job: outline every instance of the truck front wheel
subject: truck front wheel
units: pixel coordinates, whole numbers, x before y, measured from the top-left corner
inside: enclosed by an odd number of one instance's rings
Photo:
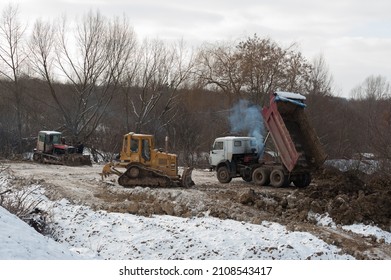
[[[270,182],[270,171],[264,168],[258,168],[256,169],[255,169],[252,175],[252,178],[255,184],[263,186],[268,185]]]
[[[217,169],[217,177],[220,183],[229,183],[232,179],[229,173],[229,171],[227,167],[226,166],[222,166]]]
[[[287,186],[289,185],[289,181],[287,176],[285,176],[284,172],[280,169],[275,169],[271,172],[270,177],[271,185],[275,187],[280,187]]]

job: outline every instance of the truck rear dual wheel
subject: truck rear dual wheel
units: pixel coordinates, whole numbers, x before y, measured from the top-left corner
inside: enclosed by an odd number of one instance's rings
[[[270,182],[272,186],[277,187],[284,187],[289,185],[289,177],[284,174],[283,170],[279,169],[275,169],[271,172],[270,177]]]
[[[252,179],[254,183],[258,185],[265,186],[269,184],[270,182],[270,171],[264,168],[258,168],[256,169],[255,169],[252,175]]]

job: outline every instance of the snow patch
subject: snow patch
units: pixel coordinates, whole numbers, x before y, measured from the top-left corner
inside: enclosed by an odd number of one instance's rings
[[[318,226],[329,227],[336,229],[336,225],[335,223],[329,215],[328,213],[323,214],[315,213],[311,211],[308,214],[308,219],[310,220],[314,220]]]
[[[383,230],[376,226],[365,225],[361,224],[355,224],[351,225],[343,226],[342,227],[344,230],[349,231],[368,237],[373,236],[380,242],[384,241],[387,244],[391,244],[391,232],[388,232]]]

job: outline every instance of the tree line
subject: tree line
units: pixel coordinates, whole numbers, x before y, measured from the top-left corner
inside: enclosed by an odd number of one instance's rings
[[[123,134],[131,131],[155,135],[157,144],[163,146],[165,137],[169,137],[169,149],[180,155],[182,162],[194,164],[205,160],[204,153],[208,151],[214,138],[231,133],[228,120],[231,108],[242,99],[261,107],[268,102],[270,93],[277,90],[297,92],[307,96],[307,112],[330,158],[349,157],[359,153],[372,153],[384,158],[390,158],[391,111],[390,84],[384,76],[370,76],[351,91],[351,99],[338,97],[334,88],[332,76],[323,57],[319,56],[311,60],[304,57],[295,43],[283,47],[270,38],[253,35],[239,41],[219,42],[207,42],[195,50],[182,41],[171,43],[156,39],[146,39],[140,42],[126,17],[107,18],[98,11],[91,11],[76,21],[70,21],[64,16],[54,21],[36,20],[30,29],[20,20],[18,7],[10,5],[2,11],[0,18],[0,153],[2,157],[9,158],[32,150],[39,130],[60,130],[71,143],[81,142],[95,150],[111,153],[119,151]]]

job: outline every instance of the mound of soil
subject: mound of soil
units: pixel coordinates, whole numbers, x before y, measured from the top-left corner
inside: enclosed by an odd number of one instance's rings
[[[138,188],[126,191],[121,194],[117,189],[114,193],[107,190],[94,195],[106,201],[106,209],[110,211],[123,212],[147,216],[155,214],[162,215],[166,214],[183,217],[199,216],[204,214],[224,219],[232,219],[257,223],[264,220],[276,221],[287,225],[299,222],[308,222],[310,212],[322,214],[328,213],[336,224],[347,225],[355,223],[361,223],[375,225],[389,231],[391,227],[391,179],[383,176],[372,175],[356,172],[342,172],[336,169],[326,168],[313,175],[313,183],[305,188],[284,188],[262,187],[256,186],[252,183],[236,181],[236,183],[215,185],[210,184],[197,186],[190,190],[178,189],[166,190],[143,188]]]
[[[386,230],[390,230],[391,226],[391,178],[377,174],[369,175],[359,172],[348,171],[342,172],[335,169],[326,168],[314,175],[314,183],[307,188],[299,191],[297,197],[310,203],[302,207],[318,213],[323,213],[327,212],[337,224],[350,224],[355,223],[374,224]]]

